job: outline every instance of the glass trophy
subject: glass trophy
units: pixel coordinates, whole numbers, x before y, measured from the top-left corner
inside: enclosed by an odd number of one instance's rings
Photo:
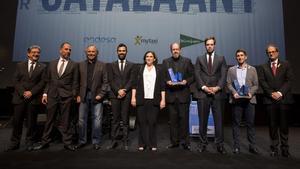
[[[239,96],[239,98],[249,98],[249,94],[248,96],[249,91],[249,87],[246,85],[244,85],[240,86],[237,80],[234,80],[233,83],[233,85],[237,92]]]
[[[169,74],[172,82],[175,84],[181,82],[183,79],[182,73],[178,72],[174,73],[173,69],[171,68],[169,68],[168,71]]]

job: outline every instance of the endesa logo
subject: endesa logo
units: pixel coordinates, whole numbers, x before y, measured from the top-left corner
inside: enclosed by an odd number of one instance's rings
[[[102,36],[84,36],[83,38],[83,42],[88,44],[92,44],[90,43],[94,44],[111,43],[115,43],[117,42],[117,38],[116,37]]]
[[[143,38],[143,36],[137,35],[134,39],[134,44],[138,46],[141,45],[151,45],[158,44],[158,39],[147,38]]]

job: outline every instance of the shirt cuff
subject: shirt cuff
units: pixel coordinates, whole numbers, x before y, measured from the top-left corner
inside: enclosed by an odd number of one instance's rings
[[[47,97],[47,94],[45,93],[44,92],[43,97]]]
[[[207,87],[207,85],[206,87],[205,85],[200,88],[203,90]]]
[[[283,96],[281,92],[277,91],[278,94],[282,97]]]

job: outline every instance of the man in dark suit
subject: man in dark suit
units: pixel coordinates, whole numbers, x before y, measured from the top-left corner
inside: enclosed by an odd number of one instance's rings
[[[37,116],[39,109],[42,90],[44,87],[44,82],[42,78],[45,71],[46,66],[43,64],[38,62],[40,55],[41,50],[39,46],[33,45],[27,49],[27,55],[28,59],[27,61],[18,63],[16,69],[15,73],[13,77],[14,79],[15,89],[12,102],[14,105],[13,128],[11,139],[11,144],[6,151],[10,151],[19,149],[22,133],[23,125],[23,121],[26,116],[27,119],[27,123],[26,142],[27,150],[31,151],[33,147],[32,146],[34,142],[34,129],[36,124]]]
[[[242,116],[244,114],[245,116],[247,132],[247,138],[249,142],[249,152],[253,154],[259,154],[257,147],[256,149],[254,123],[255,115],[256,93],[258,89],[258,79],[257,75],[256,68],[247,64],[246,59],[247,61],[247,56],[246,51],[242,49],[238,49],[236,52],[236,59],[238,64],[234,66],[230,67],[227,73],[227,86],[230,92],[229,103],[231,103],[233,111],[232,114],[232,123],[234,144],[233,147],[233,153],[238,154],[240,153],[240,143],[239,136],[240,132],[239,129]]]
[[[281,155],[284,157],[290,157],[288,139],[288,114],[290,106],[293,103],[293,99],[291,91],[291,84],[294,78],[292,70],[290,65],[288,61],[283,61],[279,59],[279,51],[276,45],[271,44],[266,47],[266,53],[269,57],[269,61],[261,66],[259,73],[259,81],[264,93],[263,102],[266,106],[267,111],[269,120],[269,133],[271,140],[271,156],[278,156],[279,154],[278,147],[280,142]],[[280,136],[277,134],[279,129]]]
[[[71,44],[67,42],[63,42],[60,46],[60,55],[59,59],[49,62],[47,73],[45,77],[46,85],[42,99],[43,104],[47,105],[47,119],[44,130],[42,138],[42,143],[34,148],[37,150],[49,147],[49,143],[52,141],[50,136],[55,123],[57,128],[61,133],[65,149],[73,151],[76,149],[72,145],[72,135],[69,131],[70,117],[72,109],[72,103],[77,96],[78,90],[78,75],[79,77],[78,68],[78,64],[70,60],[71,50]],[[57,124],[56,121],[57,119],[59,119]]]
[[[223,90],[226,80],[227,67],[226,62],[224,56],[219,56],[214,52],[216,41],[214,37],[210,37],[205,39],[205,44],[206,52],[204,55],[197,58],[195,67],[195,71],[196,89],[194,97],[198,99],[197,106],[198,104],[199,125],[200,143],[199,148],[199,152],[205,152],[208,144],[207,135],[207,126],[209,113],[211,107],[214,120],[215,128],[215,142],[217,147],[217,151],[222,154],[226,154],[226,151],[223,144],[224,140],[223,125],[223,101],[225,97]]]
[[[118,60],[110,64],[108,71],[109,82],[111,90],[110,93],[111,104],[112,108],[113,118],[111,132],[112,142],[108,149],[112,149],[116,147],[118,143],[116,139],[119,134],[120,130],[120,123],[122,120],[123,145],[125,150],[128,150],[128,136],[129,130],[128,132],[129,124],[129,109],[131,98],[131,91],[135,74],[135,67],[133,63],[126,60],[127,50],[127,46],[122,43],[118,45],[117,50]]]
[[[179,147],[180,143],[184,150],[190,150],[189,131],[189,115],[190,95],[190,85],[193,81],[194,68],[192,64],[190,59],[186,58],[181,55],[181,48],[179,43],[172,43],[170,46],[170,50],[172,54],[171,58],[164,59],[162,65],[163,65],[166,87],[166,97],[167,109],[169,113],[170,123],[170,138],[171,144],[166,147],[169,148],[174,148]]]
[[[79,143],[75,148],[80,148],[84,146],[87,142],[87,126],[89,111],[92,115],[92,131],[91,138],[94,150],[98,150],[102,147],[100,147],[102,128],[102,118],[103,110],[102,103],[109,88],[108,81],[107,73],[105,63],[97,60],[99,52],[95,45],[89,45],[85,51],[87,59],[84,61],[79,63],[80,81],[80,87],[79,96],[77,96],[77,103],[80,103],[79,110],[79,118],[78,122],[79,130]]]

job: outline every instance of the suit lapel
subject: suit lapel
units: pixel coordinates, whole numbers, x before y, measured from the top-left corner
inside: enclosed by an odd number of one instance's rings
[[[206,53],[202,58],[201,60],[202,64],[205,66],[205,70],[208,74],[208,65],[206,57]]]
[[[93,81],[96,73],[100,67],[100,65],[98,61],[96,61],[95,64],[94,71],[93,69],[92,81]]]
[[[116,61],[112,63],[112,69],[115,71],[113,72],[118,72],[116,73],[121,74],[119,67],[118,61]]]
[[[69,60],[65,69],[65,70],[61,76],[62,78],[71,68],[71,64],[72,64],[71,60]]]

